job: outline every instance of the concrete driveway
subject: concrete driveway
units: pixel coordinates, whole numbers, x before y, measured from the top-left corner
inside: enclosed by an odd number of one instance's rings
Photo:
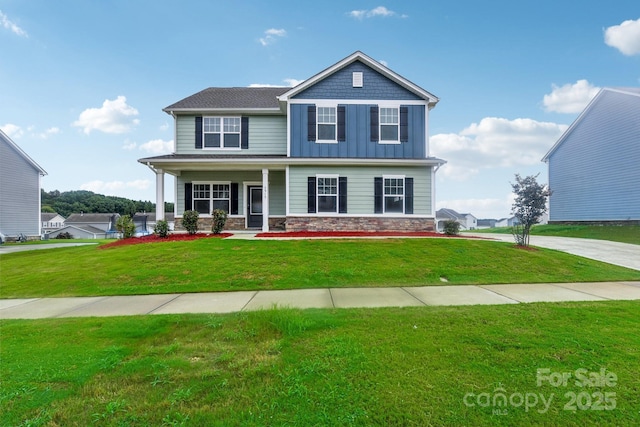
[[[546,236],[532,236],[530,238],[530,245],[557,250],[584,257],[640,271],[640,245],[636,245],[602,240]],[[514,243],[514,237],[508,234],[465,233],[463,235],[470,235]]]
[[[76,246],[92,245],[96,245],[98,243],[48,243],[46,244],[24,244],[26,245],[17,244],[5,245],[7,244],[0,245],[0,254],[19,252],[35,250],[39,250],[55,248],[71,247]]]

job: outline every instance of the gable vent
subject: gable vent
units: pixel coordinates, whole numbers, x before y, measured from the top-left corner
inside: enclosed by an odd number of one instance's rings
[[[363,87],[363,72],[353,72],[352,74],[353,86],[354,88],[358,88]]]

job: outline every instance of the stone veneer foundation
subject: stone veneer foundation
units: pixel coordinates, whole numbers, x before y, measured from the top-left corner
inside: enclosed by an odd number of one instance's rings
[[[286,231],[367,231],[371,232],[378,231],[401,231],[406,232],[435,231],[435,221],[431,218],[411,218],[389,217],[290,217],[286,218]]]
[[[245,230],[245,217],[228,217],[225,225],[224,230]],[[270,230],[285,230],[285,217],[269,217],[269,224]],[[198,218],[198,231],[211,231],[213,222],[213,218]],[[182,218],[175,218],[174,230],[183,231],[185,230],[182,224]]]

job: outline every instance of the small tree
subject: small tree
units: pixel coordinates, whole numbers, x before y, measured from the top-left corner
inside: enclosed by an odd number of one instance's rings
[[[223,230],[227,220],[227,214],[224,210],[220,209],[215,209],[212,214],[213,215],[212,232],[215,234],[220,234],[222,230]]]
[[[182,225],[190,235],[197,233],[198,228],[198,224],[199,212],[192,210],[186,210],[183,215]]]
[[[154,232],[158,237],[162,238],[166,238],[169,234],[169,227],[167,221],[163,220],[158,220],[154,228]]]
[[[528,246],[531,227],[540,221],[542,216],[547,210],[546,202],[551,193],[548,187],[537,182],[538,174],[523,178],[518,174],[515,175],[516,182],[511,184],[515,198],[511,212],[519,222],[512,227],[512,232],[518,246]]]
[[[116,222],[116,227],[117,231],[121,233],[123,238],[128,238],[134,236],[135,232],[135,225],[132,219],[129,215],[120,216]]]

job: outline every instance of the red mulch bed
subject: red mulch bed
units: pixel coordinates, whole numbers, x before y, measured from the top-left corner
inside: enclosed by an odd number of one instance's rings
[[[209,234],[201,233],[192,235],[186,234],[171,234],[165,238],[161,238],[156,235],[152,234],[146,236],[121,239],[115,241],[104,245],[99,246],[100,249],[146,243],[154,243],[178,241],[188,241],[205,238],[224,238],[234,235],[231,233]]]
[[[337,231],[333,232],[319,231],[298,231],[296,232],[272,232],[258,233],[255,237],[265,237],[276,238],[280,237],[285,238],[303,238],[326,237],[461,237],[468,238],[472,236],[464,236],[460,235],[456,236],[451,236],[434,232],[405,232],[383,231],[374,232],[354,231]]]

